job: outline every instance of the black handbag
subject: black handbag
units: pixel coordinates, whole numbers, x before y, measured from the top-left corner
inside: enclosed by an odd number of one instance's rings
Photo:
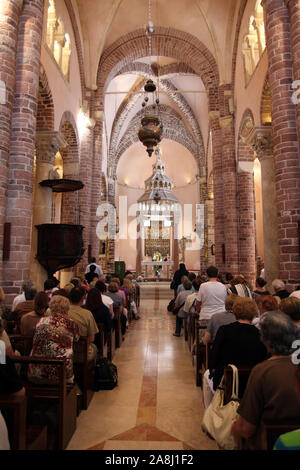
[[[175,290],[177,286],[176,282],[173,280],[170,285],[170,289]]]
[[[104,390],[110,390],[114,388],[118,385],[118,376],[117,367],[111,362],[106,358],[97,359],[95,367],[94,389],[95,391]]]

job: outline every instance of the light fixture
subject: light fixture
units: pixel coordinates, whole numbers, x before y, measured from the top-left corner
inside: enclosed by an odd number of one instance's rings
[[[158,115],[159,98],[156,85],[150,77],[144,87],[144,99],[141,107],[145,110],[143,118],[141,120],[141,127],[138,132],[139,139],[146,148],[147,154],[151,157],[155,147],[158,145],[162,137],[163,127]],[[152,50],[152,35],[155,30],[154,24],[151,20],[151,0],[149,0],[148,14],[149,18],[148,24],[146,27],[146,35],[148,39],[149,47],[149,58],[150,62],[149,67],[149,74],[152,74],[151,62]],[[149,100],[148,92],[152,97],[152,105],[148,106]]]

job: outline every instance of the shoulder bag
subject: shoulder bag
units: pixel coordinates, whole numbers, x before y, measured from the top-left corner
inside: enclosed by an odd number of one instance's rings
[[[238,389],[238,370],[235,365],[229,364],[233,371],[232,395],[231,400],[224,406],[224,387],[223,389],[224,375],[210,404],[205,411],[202,423],[202,427],[203,431],[209,434],[218,444],[223,450],[233,450],[238,449],[231,431],[231,428],[237,416],[237,410],[239,406]]]

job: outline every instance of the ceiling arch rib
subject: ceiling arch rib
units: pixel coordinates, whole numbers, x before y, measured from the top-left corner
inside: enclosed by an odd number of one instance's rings
[[[196,160],[198,166],[200,169],[201,164],[198,153],[198,147],[191,134],[184,125],[180,116],[174,109],[166,105],[159,105],[159,109],[160,117],[164,127],[163,137],[177,142],[181,144],[189,150]],[[144,114],[144,110],[140,110],[130,122],[128,126],[128,132],[125,133],[120,142],[114,154],[114,160],[110,163],[114,174],[116,174],[116,170],[119,160],[124,152],[132,145],[138,141],[138,132],[142,115]],[[141,143],[141,153],[143,152],[146,159],[146,152]]]

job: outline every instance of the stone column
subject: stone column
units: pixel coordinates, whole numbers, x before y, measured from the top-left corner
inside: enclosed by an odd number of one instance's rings
[[[300,273],[299,241],[298,224],[300,220],[300,165],[298,153],[298,144],[295,107],[292,101],[292,83],[293,79],[290,36],[289,13],[284,0],[263,0],[264,13],[266,30],[266,38],[268,58],[268,70],[270,86],[273,139],[273,150],[275,169],[275,182],[277,206],[278,226],[279,257],[280,269],[279,276],[291,285],[299,283]]]
[[[178,227],[176,223],[172,228],[173,228],[172,232],[173,252],[173,263],[174,261],[173,268],[173,273],[174,275],[175,271],[179,269],[179,248],[178,231]]]
[[[290,23],[291,45],[292,56],[293,78],[294,81],[300,81],[300,5],[299,0],[285,0],[286,4],[289,9]],[[296,114],[297,123],[298,139],[298,149],[300,155],[300,105],[299,92],[297,93]],[[299,90],[299,84],[296,89]]]
[[[223,178],[222,155],[222,139],[219,118],[219,112],[213,111],[209,113],[210,124],[212,133],[213,159],[213,175],[214,207],[214,219],[215,241],[215,263],[219,270],[223,272],[224,268],[222,250],[222,246],[224,243],[224,215],[223,192]]]
[[[222,157],[223,179],[223,203],[224,225],[225,255],[225,265],[226,271],[237,274],[239,270],[239,256],[238,233],[238,222],[237,199],[237,177],[236,170],[235,147],[235,141],[233,117],[230,115],[220,117],[220,124],[222,135]]]
[[[11,248],[9,261],[4,263],[5,284],[8,304],[19,291],[21,285],[24,280],[29,279],[32,198],[33,172],[38,92],[39,84],[40,57],[42,36],[43,8],[44,4],[43,0],[24,0],[23,10],[20,18],[17,53],[16,80],[13,110],[9,173],[8,196],[6,221],[11,224]]]
[[[35,283],[38,290],[43,290],[43,286],[44,282],[47,278],[47,273],[36,259],[37,249],[37,243],[38,233],[35,226],[52,222],[52,189],[47,187],[41,187],[39,182],[49,179],[49,171],[52,170],[55,162],[55,156],[59,149],[65,147],[67,144],[62,134],[58,132],[44,131],[37,131],[36,136],[36,162],[33,204],[32,209],[32,225],[31,248],[30,277]]]
[[[254,186],[254,178],[253,173],[254,169],[254,165],[253,161],[240,161],[238,165],[238,184],[239,206],[239,246],[240,254],[239,261],[240,273],[242,273],[250,284],[255,288],[256,270],[256,256],[255,209]]]
[[[137,214],[137,221],[138,221],[137,225],[137,229],[136,250],[136,274],[141,273],[142,273],[142,264],[141,264],[143,256],[143,245],[142,247],[143,242],[143,238],[142,234],[143,228],[143,222],[140,218],[140,214]]]
[[[264,126],[266,127],[254,127],[251,131],[246,141],[256,153],[261,165],[262,192],[263,212],[264,253],[264,261],[265,277],[269,286],[273,280],[279,277],[279,256],[278,233],[278,227],[275,182],[275,174],[272,141],[272,127]]]
[[[3,245],[4,225],[6,218],[8,176],[12,113],[14,92],[15,88],[16,60],[19,18],[21,11],[23,0],[7,0],[0,3],[0,120],[1,124],[0,129],[0,284],[3,279],[3,272],[2,255]]]
[[[95,257],[98,260],[100,252],[100,241],[97,235],[96,230],[98,222],[99,221],[96,215],[98,207],[101,202],[101,187],[102,183],[101,179],[102,161],[102,139],[103,121],[97,120],[95,127],[94,133],[95,145],[94,143],[93,177],[92,184],[93,190],[92,190],[91,213],[91,250],[92,248],[91,256]]]

